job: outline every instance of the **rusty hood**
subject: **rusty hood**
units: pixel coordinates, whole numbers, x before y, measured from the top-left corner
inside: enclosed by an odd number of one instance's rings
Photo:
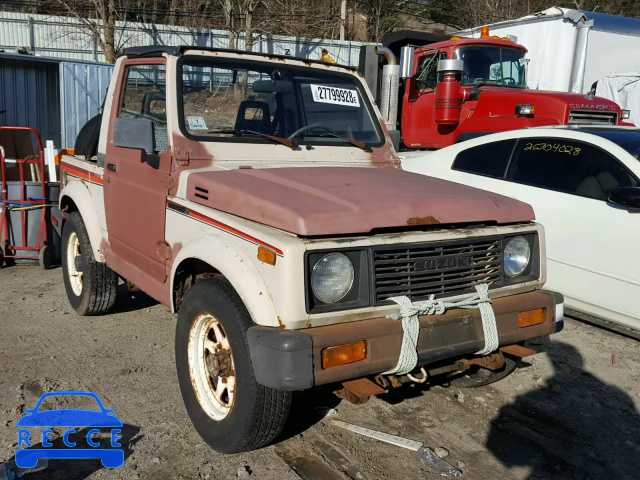
[[[197,203],[241,217],[303,236],[309,236],[366,233],[374,229],[423,225],[492,222],[500,224],[535,220],[534,213],[529,205],[510,198],[451,182],[395,169],[334,167],[243,169],[224,171],[195,172],[189,175],[187,182],[187,198]]]

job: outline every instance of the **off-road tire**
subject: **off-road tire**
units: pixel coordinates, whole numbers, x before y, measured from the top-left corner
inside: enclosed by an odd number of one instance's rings
[[[70,304],[79,315],[87,316],[102,315],[108,313],[115,303],[118,280],[118,275],[104,263],[99,262],[95,260],[87,230],[79,212],[72,212],[67,218],[63,226],[62,241],[62,257],[61,261],[65,288]],[[82,288],[79,296],[74,292],[70,280],[67,252],[70,236],[75,233],[79,241],[79,247],[82,259]]]
[[[471,367],[471,369],[461,373],[454,374],[450,374],[446,378],[448,383],[452,386],[463,388],[470,388],[488,385],[496,382],[505,378],[513,372],[517,367],[518,361],[505,355],[505,365],[501,370],[495,371],[490,370],[476,366]]]
[[[100,131],[102,119],[102,114],[99,114],[88,120],[78,133],[74,147],[74,154],[84,156],[89,160],[90,159],[97,154]]]
[[[209,446],[219,453],[237,453],[257,449],[269,444],[280,434],[287,420],[291,401],[291,392],[277,390],[260,385],[256,380],[247,342],[246,332],[254,324],[240,297],[224,277],[213,277],[198,282],[188,290],[181,305],[176,327],[175,346],[175,357],[179,384],[186,409],[196,430]],[[212,315],[222,326],[231,346],[236,380],[235,398],[231,411],[221,420],[215,420],[204,411],[197,397],[191,380],[188,349],[191,329],[203,314]]]

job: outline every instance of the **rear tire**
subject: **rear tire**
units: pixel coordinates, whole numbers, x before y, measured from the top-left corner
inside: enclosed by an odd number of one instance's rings
[[[87,230],[79,212],[72,212],[67,218],[63,226],[62,243],[62,268],[65,288],[70,304],[78,314],[85,316],[105,314],[115,305],[118,275],[104,263],[97,262],[94,257]]]
[[[258,449],[271,443],[283,429],[290,409],[291,392],[275,390],[258,384],[255,377],[246,336],[246,332],[253,324],[248,311],[231,285],[222,276],[198,281],[187,293],[181,306],[176,327],[175,354],[178,378],[185,407],[196,430],[211,448],[221,453],[236,453]]]
[[[452,386],[463,388],[471,388],[489,385],[505,378],[517,369],[518,361],[504,355],[505,365],[501,370],[495,371],[490,370],[476,366],[471,367],[471,369],[462,373],[452,374],[447,378],[447,382]]]
[[[74,154],[84,156],[89,159],[97,154],[100,130],[102,119],[102,114],[99,114],[88,120],[78,133],[74,147]]]

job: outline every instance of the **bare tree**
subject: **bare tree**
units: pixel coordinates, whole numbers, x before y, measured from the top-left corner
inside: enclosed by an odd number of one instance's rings
[[[94,8],[86,8],[87,4],[85,1],[73,0],[56,0],[63,7],[69,15],[75,17],[88,29],[93,40],[95,40],[103,52],[107,62],[111,63],[115,62],[119,50],[121,46],[116,43],[116,23],[118,19],[118,13],[117,9],[119,0],[90,0],[90,5]]]
[[[265,4],[268,22],[263,21],[265,33],[274,34],[281,34],[305,38],[333,38],[341,26],[339,12],[339,0],[331,0],[323,2],[312,2],[308,0],[267,0]]]
[[[401,0],[357,0],[356,5],[359,10],[367,16],[367,33],[370,41],[380,41],[384,34],[402,28],[406,23],[407,18],[405,13],[408,5],[414,3]]]

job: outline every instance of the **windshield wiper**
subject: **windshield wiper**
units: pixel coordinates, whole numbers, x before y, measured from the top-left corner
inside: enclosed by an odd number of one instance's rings
[[[298,147],[298,143],[294,140],[284,138],[263,133],[246,129],[244,129],[236,132],[234,132],[241,135],[248,134],[256,135],[270,140],[277,143],[284,145],[295,151]]]
[[[292,150],[296,150],[299,144],[295,141],[284,138],[263,133],[251,130],[245,129],[241,130],[225,129],[215,129],[213,130],[208,130],[207,133],[212,133],[231,134],[235,135],[240,136],[247,134],[259,136],[268,139],[272,141],[286,146],[292,149]]]
[[[308,137],[328,137],[340,139],[349,143],[354,146],[358,147],[366,152],[370,152],[372,151],[371,147],[364,143],[353,139],[336,134],[328,132],[316,135],[311,135]]]

